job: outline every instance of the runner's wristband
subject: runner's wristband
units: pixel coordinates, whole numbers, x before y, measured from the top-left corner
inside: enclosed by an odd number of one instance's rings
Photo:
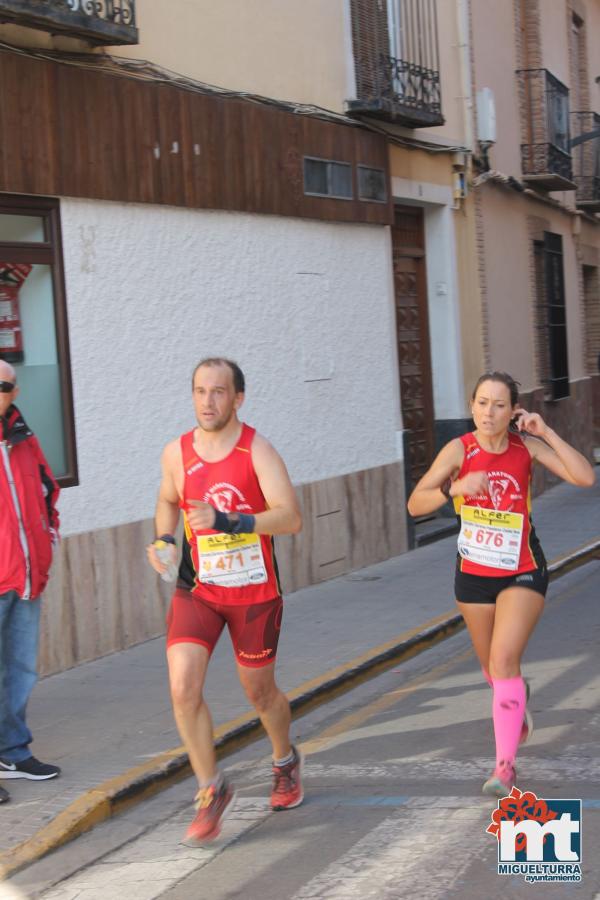
[[[225,533],[232,534],[253,534],[255,526],[255,516],[241,513],[224,513],[217,510],[215,513],[214,530]]]
[[[169,534],[163,534],[155,539],[155,542],[160,541],[172,545],[176,545],[176,541],[173,535]]]

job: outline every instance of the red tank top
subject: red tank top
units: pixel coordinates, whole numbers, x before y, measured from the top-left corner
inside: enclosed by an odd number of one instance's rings
[[[490,564],[477,563],[459,554],[460,571],[477,575],[499,577],[531,571],[539,567],[541,555],[541,549],[531,521],[531,503],[530,490],[532,459],[520,435],[509,432],[507,449],[501,454],[487,452],[481,446],[472,432],[459,437],[464,447],[464,458],[458,477],[462,477],[471,471],[485,471],[488,475],[491,495],[459,496],[453,498],[456,513],[460,518],[462,505],[480,509],[516,513],[522,515],[522,533],[519,541],[514,533],[501,537],[491,528],[474,529],[476,541],[481,537],[481,548],[476,544],[472,545],[488,559]],[[517,566],[511,569],[494,566],[491,561],[511,555],[515,555]],[[495,546],[495,539],[503,543],[510,553],[504,553]],[[499,522],[508,518],[497,516]]]
[[[183,497],[180,505],[184,513],[185,536],[189,542],[195,577],[193,593],[215,603],[234,605],[247,605],[272,600],[280,594],[272,535],[225,535],[212,530],[192,531],[187,518],[190,499],[205,501],[221,512],[240,512],[252,514],[264,511],[268,508],[252,463],[251,448],[255,430],[243,423],[239,441],[226,458],[217,462],[208,462],[197,454],[193,445],[194,430],[182,435],[180,440],[184,473]]]

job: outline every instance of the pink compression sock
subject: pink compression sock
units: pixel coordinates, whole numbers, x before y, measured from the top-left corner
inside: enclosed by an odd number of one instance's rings
[[[482,672],[484,676],[485,679],[489,685],[489,686],[493,688],[493,682],[491,677],[487,670],[482,667]]]
[[[501,679],[493,678],[493,719],[496,744],[496,764],[507,763],[513,765],[518,747],[523,722],[526,698],[525,684],[521,676],[508,679]]]

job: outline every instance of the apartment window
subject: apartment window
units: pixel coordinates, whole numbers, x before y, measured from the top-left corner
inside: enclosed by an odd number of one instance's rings
[[[360,165],[357,167],[358,175],[358,183],[359,199],[368,201],[387,202],[387,191],[385,170]]]
[[[570,395],[568,363],[567,331],[563,260],[562,236],[549,232],[544,232],[544,240],[534,242],[536,281],[538,336],[538,355],[540,371],[540,378],[546,389],[548,399],[557,400]]]
[[[36,434],[53,471],[63,486],[77,484],[77,477],[67,324],[58,201],[3,196],[0,200],[0,357],[11,363],[16,371],[20,392],[17,403],[30,427]]]
[[[304,194],[341,199],[353,199],[352,172],[352,166],[348,163],[309,157],[304,157]]]

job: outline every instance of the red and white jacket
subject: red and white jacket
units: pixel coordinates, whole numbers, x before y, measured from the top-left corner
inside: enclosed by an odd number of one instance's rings
[[[36,599],[47,585],[52,558],[52,544],[58,540],[59,517],[56,508],[59,488],[35,436],[26,424],[18,409],[12,404],[5,417],[0,417],[0,594],[15,590],[22,599]]]

